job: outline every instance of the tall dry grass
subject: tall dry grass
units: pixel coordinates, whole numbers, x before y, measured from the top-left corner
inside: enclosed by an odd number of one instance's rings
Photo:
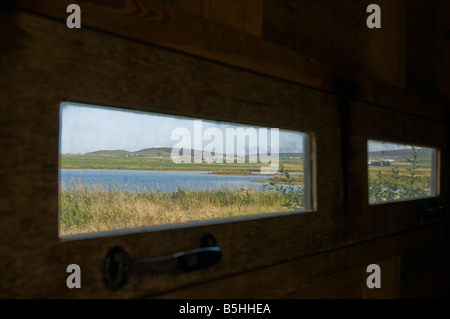
[[[191,221],[257,214],[262,213],[285,211],[288,209],[282,205],[284,196],[279,192],[263,192],[246,189],[236,190],[231,189],[191,191],[179,189],[175,192],[164,192],[160,191],[139,193],[131,192],[124,192],[117,189],[106,189],[101,185],[94,185],[86,187],[78,183],[69,187],[64,184],[60,184],[59,213],[59,227],[61,236],[110,230],[186,222]]]

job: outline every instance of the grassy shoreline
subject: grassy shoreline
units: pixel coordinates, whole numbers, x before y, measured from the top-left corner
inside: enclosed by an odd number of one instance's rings
[[[236,190],[229,189],[214,191],[210,190],[194,191],[179,190],[175,192],[164,192],[160,191],[139,193],[127,192],[112,189],[106,189],[101,185],[96,185],[85,187],[78,183],[70,190],[65,184],[60,185],[59,205],[60,236],[110,230],[186,222],[229,217],[288,211],[283,205],[284,195],[278,192],[263,192],[246,189]]]
[[[83,186],[79,183],[71,185],[60,184],[59,202],[60,206],[59,212],[60,232],[61,236],[102,231],[187,222],[268,213],[288,211],[294,209],[292,205],[298,205],[303,202],[303,190],[296,190],[291,193],[285,191],[277,190],[270,186],[270,181],[282,184],[286,183],[281,176],[270,174],[259,174],[263,164],[243,163],[186,163],[176,164],[169,158],[148,157],[100,156],[96,155],[60,155],[60,169],[107,169],[130,170],[185,171],[201,171],[217,175],[252,176],[262,176],[256,182],[268,184],[262,191],[246,189],[196,190],[180,190],[174,192],[148,191],[139,193],[123,191],[107,188],[102,185]],[[290,171],[299,173],[303,171],[302,161],[298,159],[288,159],[282,162]],[[289,182],[294,185],[303,183],[303,175],[297,175]]]
[[[79,183],[72,187],[60,184],[59,207],[60,236],[84,233],[204,220],[267,213],[288,211],[303,207],[303,189],[295,186],[303,184],[304,178],[303,174],[291,174],[303,172],[303,162],[298,159],[283,159],[279,169],[280,174],[254,174],[260,171],[262,164],[239,163],[229,164],[185,163],[177,164],[166,158],[150,157],[132,157],[77,155],[60,155],[60,169],[103,169],[177,171],[201,171],[219,175],[234,175],[263,176],[268,178],[253,181],[265,184],[262,191],[243,189],[202,190],[198,191],[182,189],[174,192],[150,191],[139,193],[122,191],[118,189],[106,189],[103,185],[83,186]],[[383,167],[368,166],[369,199],[371,203],[402,199],[421,198],[430,194],[432,165],[430,160],[420,162],[415,159]]]

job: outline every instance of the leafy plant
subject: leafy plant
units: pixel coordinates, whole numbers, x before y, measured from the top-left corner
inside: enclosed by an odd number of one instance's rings
[[[369,198],[370,202],[376,202],[392,200],[416,198],[430,195],[431,177],[429,176],[419,176],[420,161],[418,159],[418,152],[421,150],[411,145],[412,159],[409,158],[405,161],[411,165],[405,168],[407,174],[404,175],[400,174],[400,169],[395,167],[392,168],[390,174],[383,174],[380,169],[373,178],[369,176]]]
[[[295,183],[294,179],[289,172],[284,166],[283,164],[279,164],[279,172],[281,176],[278,180],[281,182],[277,182],[273,177],[269,182],[269,186],[265,185],[264,189],[268,188],[268,190],[278,192],[282,195],[282,206],[287,208],[289,210],[294,210],[298,208],[303,208],[304,204],[303,189],[297,185]]]

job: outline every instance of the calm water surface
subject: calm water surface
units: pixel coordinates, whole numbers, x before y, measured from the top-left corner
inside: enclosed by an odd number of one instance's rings
[[[172,192],[180,188],[187,190],[202,190],[206,189],[211,190],[224,189],[239,189],[243,188],[259,190],[263,190],[264,183],[252,182],[256,180],[263,180],[267,178],[266,176],[246,176],[224,175],[217,175],[209,174],[205,171],[155,171],[90,169],[60,169],[60,181],[70,188],[79,183],[83,186],[96,185],[101,184],[107,189],[116,189],[124,191],[142,192],[143,191],[154,191],[158,190]]]

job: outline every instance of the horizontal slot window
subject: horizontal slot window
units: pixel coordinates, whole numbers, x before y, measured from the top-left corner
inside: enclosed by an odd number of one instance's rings
[[[376,204],[395,201],[410,200],[437,196],[437,149],[413,145],[408,145],[369,140],[367,144],[368,150],[368,178],[369,204]]]
[[[289,213],[309,209],[309,135],[300,132],[165,115],[66,102],[61,104],[60,113],[59,228],[60,236],[215,219],[271,213]]]

